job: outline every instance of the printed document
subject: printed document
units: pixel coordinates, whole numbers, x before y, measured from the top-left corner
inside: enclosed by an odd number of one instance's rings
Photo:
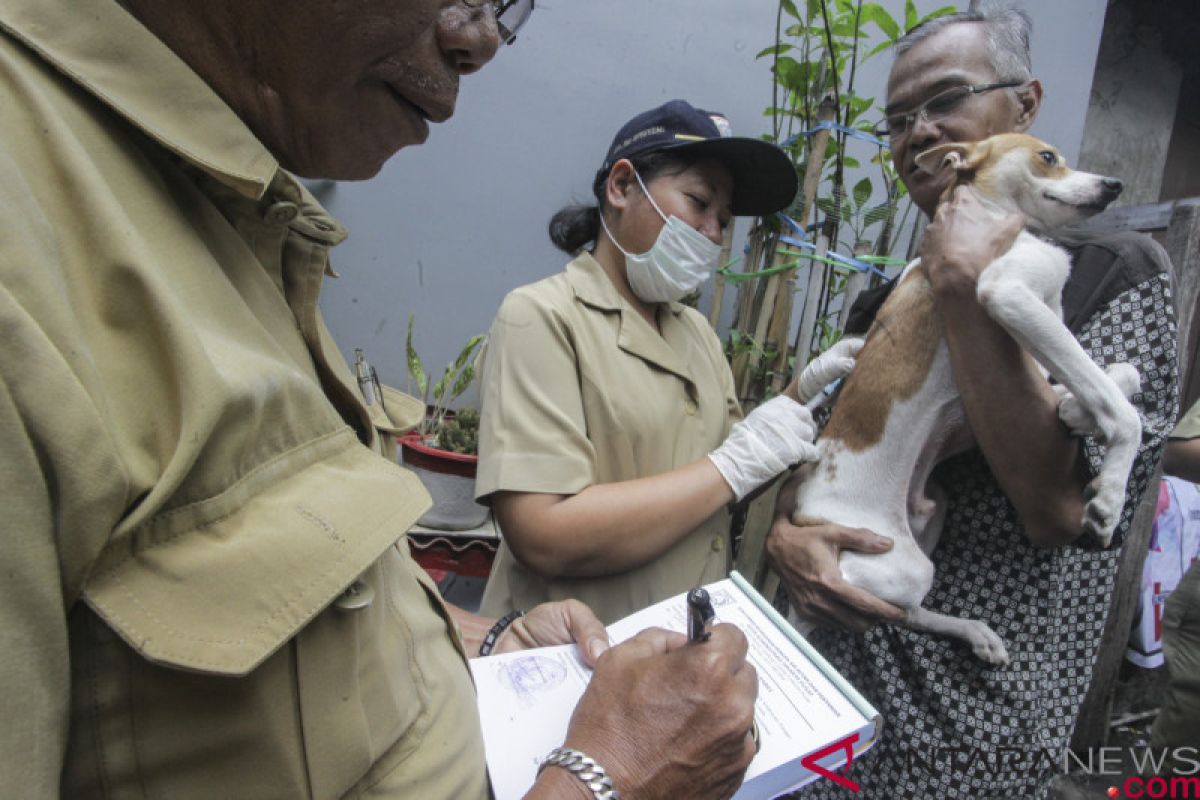
[[[873,744],[879,729],[878,713],[736,572],[728,579],[707,585],[717,622],[736,624],[749,640],[748,660],[755,666],[760,682],[755,714],[762,748],[751,764],[736,799],[769,798],[821,777],[850,762]],[[575,645],[535,649],[472,660],[489,770],[497,800],[516,800],[532,786],[541,760],[563,741],[573,709],[592,676],[579,657]],[[651,626],[685,632],[688,621],[684,594],[652,606],[608,626],[614,646]]]

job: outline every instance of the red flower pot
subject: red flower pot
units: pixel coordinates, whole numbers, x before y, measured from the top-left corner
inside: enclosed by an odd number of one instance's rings
[[[433,499],[434,505],[417,523],[422,526],[444,530],[466,530],[478,527],[486,520],[488,509],[474,501],[475,483],[478,457],[438,449],[428,445],[422,435],[414,432],[398,438],[403,464],[416,473]]]

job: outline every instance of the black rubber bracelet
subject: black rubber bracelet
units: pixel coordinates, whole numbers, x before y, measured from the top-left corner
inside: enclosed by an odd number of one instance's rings
[[[509,626],[517,619],[524,615],[524,611],[518,610],[514,610],[500,618],[496,622],[491,628],[485,637],[479,649],[479,656],[486,656],[490,655],[498,639]]]

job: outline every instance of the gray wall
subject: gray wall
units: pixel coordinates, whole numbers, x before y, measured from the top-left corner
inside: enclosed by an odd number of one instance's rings
[[[1153,30],[1135,24],[1130,13],[1118,5],[1111,10],[1109,22],[1101,41],[1092,93],[1093,100],[1087,116],[1087,132],[1083,141],[1080,167],[1090,172],[1121,177],[1126,183],[1118,205],[1136,205],[1158,202],[1181,88],[1182,70],[1163,50],[1161,40]]]
[[[588,187],[616,128],[632,115],[671,98],[684,97],[700,107],[725,112],[739,136],[767,133],[770,122],[761,112],[772,102],[769,59],[755,60],[756,53],[773,42],[776,11],[774,0],[622,0],[618,2],[539,0],[537,10],[514,46],[504,48],[482,73],[464,79],[456,117],[433,130],[426,145],[401,151],[374,180],[317,187],[320,199],[351,231],[350,238],[333,253],[340,279],[326,281],[321,308],[346,357],[362,347],[384,381],[405,389],[404,329],[410,313],[415,315],[414,341],[428,371],[441,372],[471,334],[487,331],[501,298],[511,289],[560,271],[567,259],[548,242],[545,230],[550,216],[567,202],[588,200]],[[1034,64],[1046,88],[1047,102],[1034,132],[1054,142],[1072,162],[1078,155],[1106,0],[1024,1],[1035,21]],[[857,81],[861,91],[881,102],[890,56],[884,52],[865,64]],[[884,5],[902,19],[903,0],[885,0]],[[921,0],[916,5],[923,14],[945,3]],[[749,222],[742,219],[736,230],[739,243]]]

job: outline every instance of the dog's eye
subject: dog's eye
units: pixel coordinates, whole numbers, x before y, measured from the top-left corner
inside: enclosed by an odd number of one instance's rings
[[[1038,154],[1047,165],[1054,166],[1057,164],[1057,155],[1052,151],[1040,151]]]

